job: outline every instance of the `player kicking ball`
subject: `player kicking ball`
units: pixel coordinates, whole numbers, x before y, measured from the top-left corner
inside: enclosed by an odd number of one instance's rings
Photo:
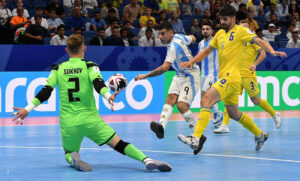
[[[167,55],[164,62],[161,66],[150,72],[146,74],[140,74],[135,77],[135,80],[140,80],[160,75],[169,70],[172,65],[177,74],[173,77],[171,85],[169,89],[167,98],[165,104],[162,109],[159,123],[152,121],[150,125],[151,130],[155,133],[157,137],[161,139],[164,138],[164,130],[172,113],[173,107],[177,103],[177,107],[187,123],[188,123],[190,128],[194,128],[196,124],[196,121],[193,114],[189,109],[189,105],[190,106],[195,96],[199,89],[200,85],[200,73],[198,65],[193,65],[193,69],[183,69],[179,68],[179,64],[183,62],[187,61],[193,58],[189,49],[188,46],[197,39],[192,35],[187,36],[180,34],[174,34],[172,24],[168,22],[164,22],[158,26],[159,37],[163,43],[168,43]]]
[[[49,99],[54,88],[58,85],[60,100],[60,124],[62,140],[62,144],[65,152],[65,158],[67,162],[77,169],[83,171],[92,171],[92,167],[81,159],[79,153],[81,142],[85,136],[100,146],[106,144],[115,150],[121,153],[139,161],[145,164],[146,168],[150,170],[158,169],[159,171],[166,172],[171,171],[172,167],[167,163],[149,158],[130,143],[125,142],[117,135],[115,131],[100,118],[95,103],[95,99],[93,95],[93,88],[107,100],[108,100],[112,107],[114,99],[115,100],[117,93],[111,95],[102,78],[102,76],[98,67],[95,63],[83,60],[86,49],[83,36],[79,35],[71,35],[67,40],[67,45],[66,52],[71,56],[69,60],[53,67],[45,85],[41,91],[37,94],[30,104],[23,108],[13,108],[18,111],[10,115],[17,115],[13,120],[18,124],[22,124],[24,119],[29,113],[32,110],[43,102]]]

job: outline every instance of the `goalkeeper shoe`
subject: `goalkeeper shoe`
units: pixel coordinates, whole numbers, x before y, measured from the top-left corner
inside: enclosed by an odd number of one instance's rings
[[[154,160],[147,158],[147,160],[145,162],[146,167],[148,170],[152,170],[157,169],[162,172],[169,172],[173,169],[172,168],[168,163],[156,160]]]
[[[81,160],[80,156],[78,152],[72,152],[71,154],[72,162],[72,166],[78,170],[88,172],[88,171],[92,171],[92,170],[91,166],[87,163]]]
[[[180,141],[190,146],[194,151],[194,153],[195,155],[199,153],[201,150],[207,138],[205,138],[207,137],[203,135],[199,138],[193,135],[187,136],[181,135],[181,134],[176,137],[180,140],[178,141]]]
[[[164,138],[164,130],[163,126],[153,121],[152,121],[150,125],[151,130],[155,133],[158,138],[160,139]]]
[[[257,151],[259,151],[262,147],[264,143],[268,138],[269,137],[269,133],[267,132],[262,132],[260,135],[255,137],[256,146],[255,149]]]

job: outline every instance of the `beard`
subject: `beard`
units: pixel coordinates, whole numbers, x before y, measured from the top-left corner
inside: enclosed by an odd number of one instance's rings
[[[230,27],[226,24],[221,24],[221,28],[227,31],[229,28]]]
[[[205,34],[202,36],[206,39],[210,37],[210,35],[209,34]]]

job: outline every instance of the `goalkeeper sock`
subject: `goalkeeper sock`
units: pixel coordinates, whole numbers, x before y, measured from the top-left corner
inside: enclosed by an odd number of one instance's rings
[[[274,117],[276,113],[274,109],[272,107],[266,100],[262,99],[261,98],[260,104],[257,106],[259,106],[267,112],[273,117]]]
[[[142,162],[146,157],[147,159],[147,156],[136,148],[136,147],[129,143],[125,142],[122,140],[120,140],[114,148],[114,150],[118,151],[120,153],[128,156],[129,157]]]
[[[195,127],[197,122],[196,121],[192,112],[190,110],[188,111],[183,114],[183,116],[184,118],[187,123],[189,124],[190,128],[194,128]]]
[[[68,163],[72,165],[72,160],[71,153],[66,153],[65,155],[65,159]]]
[[[172,114],[173,107],[171,105],[167,104],[166,103],[163,107],[160,118],[159,125],[160,123],[163,127],[164,128],[165,128],[168,122],[168,121]]]

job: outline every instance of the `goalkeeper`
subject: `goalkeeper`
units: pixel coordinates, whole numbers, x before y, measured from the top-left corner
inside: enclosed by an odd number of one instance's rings
[[[79,35],[71,35],[67,40],[67,45],[66,52],[71,56],[69,60],[61,64],[52,67],[52,69],[46,84],[43,88],[35,97],[30,104],[23,108],[13,108],[18,111],[10,115],[17,115],[13,120],[18,124],[23,124],[23,120],[29,113],[32,110],[50,97],[54,88],[58,85],[60,100],[60,124],[62,140],[62,144],[65,152],[65,158],[67,162],[77,169],[83,171],[92,171],[91,165],[81,160],[79,153],[81,143],[84,137],[87,137],[100,146],[106,144],[115,150],[121,153],[139,161],[145,164],[146,168],[149,170],[157,169],[161,171],[171,171],[172,167],[168,164],[160,161],[150,159],[131,144],[123,141],[115,132],[115,131],[100,118],[95,105],[95,100],[93,94],[93,88],[107,100],[108,100],[112,107],[117,94],[111,95],[103,81],[102,76],[98,67],[95,63],[83,60],[86,49],[83,36]]]

